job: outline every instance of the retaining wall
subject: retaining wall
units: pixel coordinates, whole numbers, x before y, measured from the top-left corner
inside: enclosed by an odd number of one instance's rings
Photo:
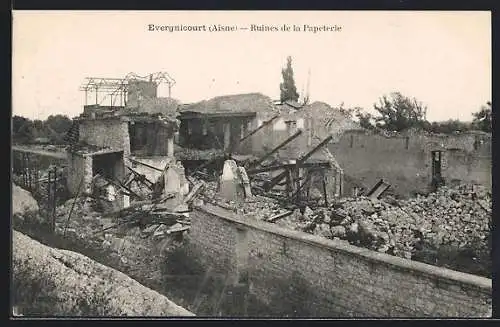
[[[250,292],[271,307],[284,302],[292,311],[301,316],[355,317],[475,317],[491,315],[492,280],[368,250],[350,245],[341,241],[330,240],[313,235],[281,228],[275,225],[240,216],[219,207],[207,204],[195,208],[191,215],[191,227],[189,237],[189,245],[192,252],[206,268],[210,266],[233,277],[235,282],[247,279],[250,286]]]

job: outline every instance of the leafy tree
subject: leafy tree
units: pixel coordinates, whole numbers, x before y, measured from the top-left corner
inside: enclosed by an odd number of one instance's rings
[[[451,134],[457,132],[464,132],[470,130],[470,124],[468,123],[457,120],[451,120],[450,118],[450,120],[442,122],[435,122],[429,123],[426,127],[425,125],[425,130],[434,133]]]
[[[423,128],[425,122],[426,108],[423,104],[419,102],[414,98],[407,97],[398,92],[393,92],[389,97],[384,95],[383,97],[379,99],[379,104],[374,104],[374,109],[380,114],[375,119],[377,127],[392,131],[401,131],[408,128],[417,127]]]
[[[46,129],[44,125],[44,121],[38,119],[34,119],[36,120],[33,120],[33,136],[34,138],[47,137],[47,133]]]
[[[59,134],[63,134],[68,132],[72,125],[72,120],[66,116],[64,115],[58,114],[56,115],[50,115],[46,120],[44,123],[46,126],[55,132]]]
[[[363,112],[360,108],[358,110],[357,108],[355,115],[358,119],[360,126],[363,128],[371,130],[375,129],[375,127],[372,122],[374,120],[373,116],[369,113],[367,113]]]
[[[338,108],[333,108],[339,110],[341,114],[350,119],[352,119],[354,114],[358,108],[345,108],[344,106],[344,102],[342,102]]]
[[[12,138],[14,142],[21,142],[23,143],[32,141],[34,132],[33,123],[31,120],[21,116],[12,116]]]
[[[474,118],[472,123],[473,127],[478,129],[482,131],[490,133],[492,130],[492,123],[491,119],[492,111],[492,106],[491,102],[487,102],[487,106],[482,106],[480,110],[477,112],[472,114]]]
[[[280,85],[280,98],[281,102],[290,101],[296,101],[299,99],[299,95],[297,91],[294,79],[294,75],[292,65],[292,59],[289,55],[287,58],[287,66],[282,69],[282,73],[283,81]]]

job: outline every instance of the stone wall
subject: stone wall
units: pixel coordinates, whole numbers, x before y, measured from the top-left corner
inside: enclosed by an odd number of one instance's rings
[[[68,190],[71,195],[76,195],[80,186],[80,183],[83,183],[82,188],[79,192],[86,192],[90,193],[90,185],[92,178],[92,157],[88,155],[80,155],[82,154],[68,152],[67,180],[67,184]]]
[[[130,80],[128,84],[127,102],[126,105],[128,107],[141,107],[141,102],[150,100],[151,99],[157,98],[157,91],[158,85],[154,82],[150,81],[134,80]]]
[[[174,130],[173,126],[165,126],[161,121],[151,121],[147,122],[137,121],[135,122],[130,122],[129,129],[129,133],[131,153],[137,156],[165,156],[169,155],[169,150],[173,153],[173,145],[172,145],[174,134]]]
[[[211,266],[218,271],[230,274],[236,282],[246,275],[250,285],[249,291],[271,307],[284,302],[298,315],[307,316],[350,317],[480,317],[491,315],[492,280],[375,252],[343,243],[296,231],[287,230],[271,224],[236,215],[216,206],[205,205],[196,207],[191,214],[191,224],[189,243],[191,250],[207,268]]]
[[[452,136],[434,136],[414,135],[394,137],[386,137],[379,135],[372,135],[353,131],[344,133],[338,142],[329,144],[329,149],[344,170],[346,175],[356,180],[355,183],[347,183],[344,194],[349,194],[354,184],[368,188],[372,187],[379,179],[383,178],[392,184],[392,188],[397,194],[407,196],[414,192],[426,191],[430,187],[432,170],[431,163],[431,150],[443,150],[443,159],[442,174],[447,182],[458,181],[468,183],[477,183],[491,188],[491,142],[487,139],[481,139],[475,148],[476,136],[471,134]]]
[[[111,118],[91,119],[80,120],[79,140],[87,144],[102,147],[108,147],[114,150],[120,151],[124,150],[124,158],[128,158],[130,154],[130,140],[128,126],[128,121],[119,117],[109,117]]]
[[[330,134],[334,136],[328,147],[351,181],[345,184],[344,194],[350,194],[354,186],[370,189],[381,178],[388,180],[396,194],[408,196],[415,192],[426,192],[431,184],[431,150],[444,150],[444,164],[442,174],[447,182],[454,180],[467,183],[476,183],[491,187],[491,137],[483,133],[467,133],[456,135],[429,136],[418,133],[389,137],[356,130],[343,131],[348,127],[333,122],[329,129],[324,126],[324,120],[304,112],[303,117],[296,116],[297,126],[287,126],[285,117],[281,117],[257,132],[241,146],[248,148],[257,156],[265,154],[284,141],[298,129],[302,129],[303,133],[278,152],[283,159],[298,158]],[[271,113],[258,115],[250,127],[252,131],[265,121],[271,118]],[[315,159],[326,159],[320,150],[310,158]]]

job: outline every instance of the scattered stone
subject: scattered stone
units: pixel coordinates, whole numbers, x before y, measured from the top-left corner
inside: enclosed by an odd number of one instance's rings
[[[310,208],[307,205],[304,210],[303,217],[303,218],[307,220],[308,219],[312,219],[310,218],[314,215],[314,211]]]
[[[344,238],[346,235],[346,231],[345,227],[338,225],[340,226],[335,226],[330,229],[333,236],[336,237]]]

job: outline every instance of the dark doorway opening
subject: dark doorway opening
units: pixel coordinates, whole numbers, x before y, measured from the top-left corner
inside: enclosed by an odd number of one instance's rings
[[[95,155],[93,156],[92,169],[92,173],[94,177],[98,173],[105,178],[110,180],[116,179],[121,180],[123,177],[124,169],[123,156],[123,152],[118,152],[114,153],[110,153]]]
[[[432,156],[432,185],[433,191],[437,190],[439,187],[445,184],[444,178],[442,176],[442,167],[443,151],[439,150],[436,150],[431,152]]]

